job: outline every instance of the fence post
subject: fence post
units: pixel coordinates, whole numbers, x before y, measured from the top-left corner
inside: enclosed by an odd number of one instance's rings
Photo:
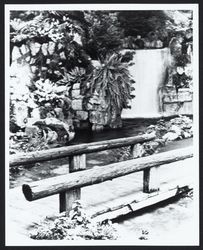
[[[151,167],[153,168],[148,168],[143,171],[143,192],[146,193],[150,193],[156,191],[160,190],[159,189],[160,183],[158,172],[158,168],[160,167]]]
[[[72,205],[75,200],[80,200],[81,196],[81,189],[79,188],[63,192],[59,194],[60,206],[59,211],[60,209],[60,212],[66,211],[67,216],[72,208]],[[80,155],[70,156],[69,159],[69,172],[75,172],[77,171],[86,169],[86,154],[82,154]]]

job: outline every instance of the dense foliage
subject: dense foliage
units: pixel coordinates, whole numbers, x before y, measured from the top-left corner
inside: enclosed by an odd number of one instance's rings
[[[102,222],[94,222],[91,218],[87,216],[79,201],[75,201],[72,209],[70,212],[69,217],[62,215],[52,221],[46,220],[34,231],[31,233],[30,238],[38,240],[78,240],[82,239],[89,240],[114,240],[118,237],[115,229],[110,221]]]
[[[95,60],[100,59],[102,55],[104,57],[107,53],[111,53],[117,51],[121,48],[122,48],[122,40],[124,37],[124,33],[123,29],[119,26],[119,22],[117,12],[113,11],[112,12],[106,11],[88,11],[90,12],[85,12],[85,19],[88,23],[85,40],[84,38],[83,40],[84,44],[84,47],[86,51],[91,57],[91,58]]]
[[[35,66],[35,73],[37,80],[41,77],[44,79],[49,79],[56,81],[62,78],[66,72],[74,68],[75,66],[87,68],[90,63],[89,58],[83,49],[80,43],[75,40],[80,39],[84,32],[82,28],[83,24],[76,18],[78,12],[74,13],[70,12],[50,11],[41,11],[32,13],[32,19],[29,21],[30,13],[23,13],[28,16],[26,21],[22,20],[19,18],[15,18],[11,20],[11,44],[18,46],[24,44],[29,47],[30,51],[27,52],[31,54],[30,65]]]
[[[134,37],[138,35],[145,37],[151,32],[156,32],[159,37],[165,44],[167,47],[169,38],[178,32],[182,32],[183,36],[186,29],[192,28],[192,17],[189,11],[162,11],[158,10],[154,11],[140,11],[23,11],[11,11],[11,43],[17,45],[25,43],[29,40],[33,40],[40,43],[44,43],[49,41],[53,41],[57,43],[61,43],[66,49],[66,57],[70,60],[67,64],[86,66],[83,64],[87,63],[87,55],[94,59],[94,60],[107,53],[115,51],[122,48],[124,38],[129,36]],[[79,34],[79,40],[74,36]]]
[[[128,69],[129,63],[125,62],[122,62],[123,56],[120,54],[113,53],[115,54],[108,54],[105,58],[101,59],[98,67],[93,70],[91,86],[91,93],[96,93],[103,97],[106,101],[109,112],[116,110],[116,114],[120,114],[121,110],[128,107],[128,100],[132,99],[131,92],[133,90],[132,83],[134,82],[130,74]]]
[[[164,12],[165,11],[136,11],[136,13],[133,11],[121,11],[123,12],[119,12],[118,17],[119,23],[120,21],[120,26],[124,29],[125,33],[125,36],[132,36],[137,37],[135,36],[140,35],[143,37],[147,36],[148,33],[152,31],[156,31],[159,35],[163,34],[162,35],[165,40],[167,38],[167,34],[165,30],[167,22],[173,20],[167,16]]]

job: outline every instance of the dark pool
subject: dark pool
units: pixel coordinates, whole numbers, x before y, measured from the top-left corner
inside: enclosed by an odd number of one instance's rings
[[[139,119],[133,120],[135,119],[131,119],[123,121],[123,126],[122,128],[112,129],[105,129],[107,130],[97,132],[89,130],[85,130],[77,131],[74,140],[70,142],[71,145],[76,144],[93,142],[120,138],[125,137],[129,137],[134,136],[145,133],[146,129],[149,125],[155,124],[157,120],[153,119]]]
[[[77,131],[74,140],[69,144],[72,145],[107,140],[125,137],[135,136],[141,134],[145,133],[147,127],[152,124],[156,124],[156,120],[152,119],[146,119],[148,120],[140,119],[134,120],[125,120],[123,123],[123,127],[118,129],[112,129],[106,130],[99,132],[93,132],[89,130],[85,130]],[[26,182],[35,181],[59,175],[66,174],[68,170],[68,157],[51,161],[45,162],[31,166],[27,166],[22,168],[18,171],[10,173],[10,189],[21,185]],[[95,165],[103,165],[111,163],[115,161],[115,156],[108,154],[103,154],[103,151],[98,153],[92,153],[87,155],[87,168],[91,168]],[[169,151],[170,150],[185,147],[192,145],[193,138],[186,139],[170,142],[165,146],[160,148],[159,152]]]

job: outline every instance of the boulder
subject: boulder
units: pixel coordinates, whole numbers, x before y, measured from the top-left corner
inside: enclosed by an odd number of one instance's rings
[[[41,49],[44,56],[47,56],[48,54],[48,50],[47,52],[48,48],[48,43],[43,43]]]
[[[26,126],[25,129],[25,134],[28,138],[32,138],[37,136],[39,131],[39,127],[34,125],[30,126]]]
[[[48,46],[48,51],[51,56],[55,51],[55,46],[56,46],[55,42],[51,41],[49,41]]]
[[[94,110],[94,104],[88,102],[85,106],[88,111]]]
[[[180,136],[182,131],[181,128],[176,125],[172,125],[170,129],[170,132],[174,132],[175,133],[179,136]]]
[[[15,102],[14,111],[14,118],[16,123],[19,127],[24,128],[25,126],[25,122],[28,116],[28,107],[26,102],[24,101],[17,101]]]
[[[104,126],[99,124],[92,124],[92,131],[102,131],[104,128]]]
[[[179,138],[179,135],[177,133],[171,132],[167,132],[169,133],[166,133],[163,137],[164,140],[169,141],[173,141]]]
[[[72,98],[79,99],[77,98],[81,98],[80,91],[79,89],[75,89],[77,90],[72,90],[71,92]]]
[[[23,44],[20,48],[21,51],[24,56],[26,53],[29,53],[29,47],[27,45]]]
[[[155,125],[151,125],[147,127],[147,131],[145,132],[150,133],[157,131],[156,130],[156,126]]]
[[[76,83],[74,84],[72,89],[75,90],[76,89],[80,89],[80,83]]]
[[[56,86],[58,87],[54,88],[55,93],[60,94],[66,91],[67,91],[67,90],[66,86]]]
[[[62,52],[59,54],[61,59],[64,60],[66,60],[66,57],[64,52]]]
[[[139,144],[135,144],[133,148],[133,158],[138,158],[144,156],[145,152],[144,147],[142,144],[138,143]]]
[[[190,138],[191,136],[191,134],[187,132],[183,131],[183,137],[186,138]]]
[[[49,130],[47,131],[46,140],[48,144],[56,143],[58,138],[58,135],[56,131]]]
[[[105,111],[106,111],[108,107],[108,103],[102,98],[90,98],[87,103],[86,105],[86,109],[89,110]]]
[[[17,59],[21,57],[21,55],[20,48],[16,46],[15,45],[12,51],[12,61],[16,61]]]
[[[76,111],[76,115],[77,119],[82,120],[87,120],[88,118],[88,112],[86,111]]]
[[[41,44],[36,42],[32,42],[31,41],[30,46],[31,55],[34,56],[38,53],[41,47]]]
[[[64,120],[64,118],[63,109],[61,108],[55,108],[54,110],[56,115],[56,119],[57,118],[60,120]]]
[[[71,104],[73,110],[83,110],[82,103],[82,99],[76,99],[78,100],[73,100]]]
[[[121,128],[122,126],[122,120],[120,116],[118,116],[112,120],[111,121],[109,125],[111,128]]]
[[[109,117],[107,112],[97,111],[90,111],[89,116],[89,118],[90,122],[95,124],[102,125],[107,125],[109,120]]]
[[[101,101],[101,97],[98,95],[94,94],[89,100],[89,103],[94,104],[100,105],[102,100]]]
[[[41,119],[40,120],[35,122],[33,125],[35,125],[41,128],[45,128],[47,127],[52,130],[56,132],[58,136],[58,141],[63,141],[65,139],[67,141],[69,141],[73,139],[75,134],[73,131],[71,131],[69,124],[67,124],[57,119],[52,117],[53,118],[49,118]]]

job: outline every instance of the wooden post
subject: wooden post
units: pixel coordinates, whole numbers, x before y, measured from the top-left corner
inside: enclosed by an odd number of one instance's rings
[[[62,192],[59,195],[60,208],[60,212],[66,211],[66,215],[68,216],[71,209],[72,209],[72,205],[74,201],[79,200],[80,200],[81,196],[81,189],[79,188],[71,190],[68,191]],[[81,154],[83,155],[70,156],[69,159],[69,171],[70,173],[86,169],[86,154]]]
[[[155,191],[159,191],[160,179],[159,181],[158,168],[160,167],[151,167],[153,168],[148,168],[143,171],[143,192],[146,193],[150,193]]]

